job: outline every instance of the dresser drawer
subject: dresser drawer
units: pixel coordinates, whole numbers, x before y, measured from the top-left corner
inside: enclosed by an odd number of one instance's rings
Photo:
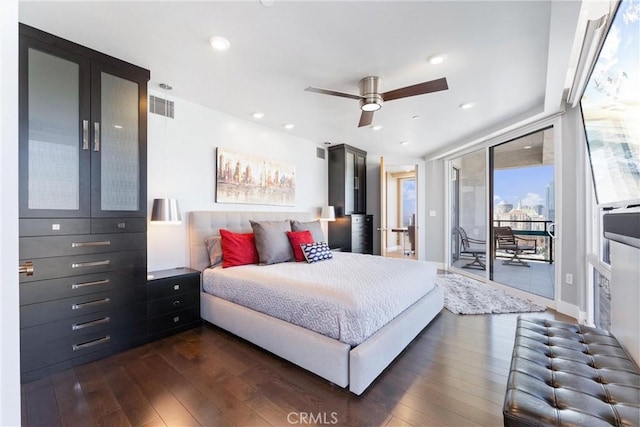
[[[128,233],[126,234],[101,234],[35,237],[23,237],[19,239],[19,258],[23,259],[28,258],[40,258],[99,253],[123,251],[146,250],[146,233]]]
[[[124,342],[140,340],[145,334],[145,321],[140,321],[117,327],[112,327],[107,330],[94,330],[81,335],[68,335],[53,341],[47,341],[43,340],[26,343],[27,348],[21,349],[21,372],[27,372],[68,360],[86,355],[95,352],[107,352],[110,347]]]
[[[183,294],[157,299],[152,300],[148,302],[148,316],[152,317],[188,308],[199,304],[199,292],[191,292]]]
[[[20,260],[21,265],[24,261],[29,261],[33,262],[33,275],[20,275],[20,282],[26,282],[72,276],[82,275],[126,269],[132,269],[138,266],[146,265],[146,251],[132,251],[130,252],[113,252],[109,253],[45,258],[29,258]]]
[[[180,276],[154,280],[148,283],[148,297],[150,300],[188,293],[199,293],[200,289],[200,278],[199,273],[190,275]]]
[[[187,325],[191,323],[200,321],[200,306],[198,305],[186,309],[155,317],[149,319],[147,325],[149,335],[165,332],[173,328],[176,328]]]
[[[147,226],[147,222],[146,218],[107,218],[103,219],[91,219],[91,233],[115,233],[146,232]]]
[[[21,237],[30,236],[55,236],[81,234],[90,234],[90,219],[86,218],[80,219],[75,219],[56,218],[52,219],[19,219],[19,234]]]
[[[137,323],[146,320],[146,311],[144,302],[131,305],[93,313],[85,314],[68,319],[64,319],[21,329],[21,352],[31,352],[38,346],[45,344],[50,344],[72,336],[76,341],[82,341],[87,335],[109,333],[111,329],[125,327],[130,324]]]
[[[120,289],[127,287],[144,285],[146,282],[146,266],[140,266],[134,269],[121,270],[88,275],[76,276],[22,283],[20,285],[20,305],[24,305],[71,297],[84,295]]]
[[[20,327],[24,328],[64,319],[72,319],[78,316],[111,310],[115,308],[130,305],[137,302],[144,301],[144,286],[132,286],[118,291],[103,292],[56,300],[40,303],[21,306],[20,311]]]

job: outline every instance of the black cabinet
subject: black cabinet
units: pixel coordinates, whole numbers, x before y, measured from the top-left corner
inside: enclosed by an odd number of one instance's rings
[[[348,215],[354,213],[359,214],[366,213],[366,152],[351,146],[344,144],[333,146],[328,149],[329,157],[328,165],[329,187],[329,204],[335,207],[336,216]]]
[[[329,222],[328,233],[328,240],[332,248],[338,248],[342,251],[369,254],[373,254],[373,215],[353,214],[341,217],[337,217],[335,221]]]
[[[25,25],[20,25],[20,49],[19,54],[20,76],[19,104],[20,138],[19,160],[20,218],[146,217],[146,144],[147,130],[146,107],[148,71]]]
[[[335,206],[336,220],[328,223],[328,238],[331,248],[339,248],[344,251],[373,254],[373,215],[366,215],[366,152],[345,144],[329,147],[328,178],[328,197],[329,205]]]
[[[19,150],[19,258],[25,272],[20,275],[21,380],[26,381],[108,355],[146,341],[146,102],[149,71],[24,25],[20,25]]]
[[[201,325],[200,308],[200,271],[184,268],[178,268],[151,272],[149,273],[151,277],[147,283],[147,295],[148,299],[147,308],[148,317],[147,324],[147,331],[150,339],[155,339],[180,332]]]

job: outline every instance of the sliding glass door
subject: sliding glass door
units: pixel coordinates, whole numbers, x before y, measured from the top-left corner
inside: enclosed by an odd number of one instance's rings
[[[452,161],[450,192],[449,196],[450,204],[451,246],[449,265],[463,269],[470,274],[485,277],[487,253],[486,236],[487,231],[486,208],[486,196],[487,192],[486,179],[486,157],[485,150],[480,150],[457,158]]]
[[[555,299],[555,267],[556,263],[555,218],[554,129],[550,127],[518,138],[455,158],[450,163],[449,207],[450,239],[449,265],[455,269],[550,299]]]
[[[548,128],[490,148],[492,216],[492,236],[493,250],[491,260],[490,278],[497,282],[551,299],[554,299],[555,263],[554,232],[555,211],[554,194],[555,183],[554,174],[554,151],[553,128]]]

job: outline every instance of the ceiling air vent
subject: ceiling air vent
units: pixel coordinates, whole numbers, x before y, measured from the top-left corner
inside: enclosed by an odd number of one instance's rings
[[[317,147],[317,151],[316,152],[317,158],[321,159],[325,159],[325,149],[320,147]]]
[[[165,99],[150,95],[149,106],[149,112],[171,118],[174,118],[174,102]]]

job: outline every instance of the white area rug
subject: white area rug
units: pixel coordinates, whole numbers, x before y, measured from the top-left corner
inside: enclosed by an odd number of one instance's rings
[[[478,281],[456,274],[437,275],[436,283],[442,287],[444,291],[444,307],[455,314],[473,314],[506,313],[527,312],[544,311],[546,308],[527,300],[513,296],[506,292],[486,285]]]

